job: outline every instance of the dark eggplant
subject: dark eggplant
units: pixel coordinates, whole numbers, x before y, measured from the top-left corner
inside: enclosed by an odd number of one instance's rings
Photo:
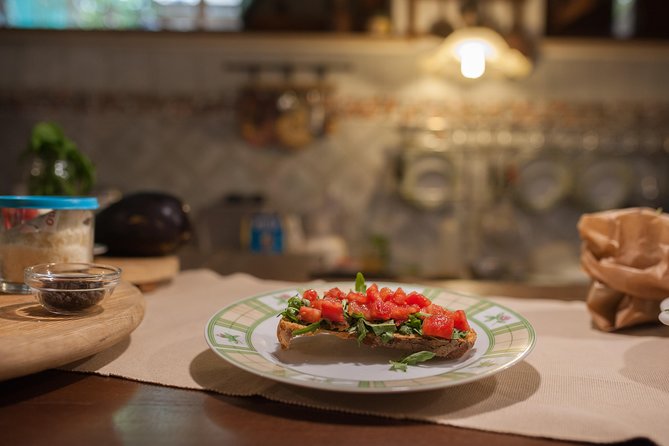
[[[176,197],[162,192],[138,192],[133,194],[125,196],[97,214],[95,225],[95,242],[107,246],[106,255],[115,256],[160,256],[174,253],[176,249],[191,237],[191,225],[186,207],[182,201]]]

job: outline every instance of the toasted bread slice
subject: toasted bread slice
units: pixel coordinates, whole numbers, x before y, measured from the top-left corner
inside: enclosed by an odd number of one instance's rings
[[[383,347],[404,350],[409,352],[428,351],[433,352],[435,356],[450,359],[457,359],[461,357],[474,346],[477,336],[474,330],[470,329],[464,338],[456,339],[444,339],[433,337],[423,337],[415,335],[404,335],[395,333],[389,342],[383,343],[379,337],[369,333],[362,342],[373,347]],[[292,333],[296,330],[303,329],[304,325],[292,322],[282,318],[277,327],[277,336],[282,349],[289,349],[292,338],[297,337]],[[356,334],[345,331],[341,331],[322,329],[318,329],[298,336],[304,336],[325,333],[331,334],[344,339],[356,339]]]

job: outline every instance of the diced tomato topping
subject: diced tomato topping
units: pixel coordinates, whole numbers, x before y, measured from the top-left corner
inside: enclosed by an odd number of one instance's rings
[[[362,293],[354,292],[350,292],[346,297],[346,299],[350,302],[355,302],[361,304],[366,304],[368,301],[367,295]]]
[[[380,299],[380,295],[377,284],[372,284],[372,285],[368,287],[366,291],[367,301],[371,302],[375,300]]]
[[[465,312],[462,310],[457,310],[453,312],[454,328],[462,331],[466,331],[470,330],[470,326],[467,319]]]
[[[424,313],[431,315],[446,315],[450,313],[450,311],[444,308],[439,305],[433,303],[423,308],[422,307],[421,312]]]
[[[409,315],[418,311],[417,307],[409,306],[404,306],[398,305],[392,302],[388,302],[391,308],[390,314],[390,318],[394,320],[398,325],[408,319]]]
[[[413,305],[417,305],[422,308],[426,307],[432,303],[428,298],[421,294],[416,292],[412,292],[407,295],[406,300],[406,304]]]
[[[392,308],[391,307],[391,302],[385,302],[380,299],[376,299],[368,305],[370,306],[372,320],[386,320],[390,318]]]
[[[342,302],[328,299],[322,299],[318,302],[321,302],[322,317],[329,320],[333,322],[344,322],[345,320],[343,312]]]
[[[411,314],[420,313],[423,320],[423,333],[427,336],[433,336],[450,339],[454,328],[463,331],[471,330],[464,310],[451,311],[432,302],[425,296],[419,292],[413,291],[407,294],[402,288],[392,289],[385,287],[379,289],[377,284],[371,284],[364,293],[352,291],[345,292],[335,287],[325,292],[323,298],[319,298],[317,292],[311,288],[303,293],[303,298],[309,300],[311,306],[302,306],[299,313],[300,319],[305,322],[310,323],[316,322],[324,318],[336,323],[342,323],[346,321],[342,302],[345,298],[348,302],[348,315],[362,315],[367,321],[383,321],[391,319],[400,324],[407,320]]]
[[[451,339],[452,337],[454,325],[454,319],[446,315],[434,315],[423,319],[422,330],[424,336],[433,336],[447,339]]]
[[[299,311],[299,318],[303,321],[308,323],[312,323],[320,321],[322,314],[321,310],[312,307],[302,306]]]
[[[341,290],[338,288],[333,288],[329,290],[324,294],[324,298],[329,298],[336,299],[341,301],[342,300],[346,297],[346,293]]]
[[[371,312],[369,308],[364,304],[360,304],[355,302],[351,302],[348,306],[348,311],[349,315],[362,314],[365,319],[370,320],[371,318]]]
[[[311,289],[307,289],[303,294],[303,298],[308,300],[313,303],[314,301],[318,299],[318,294],[315,290]]]
[[[383,287],[379,292],[380,298],[385,301],[390,300],[393,298],[394,293],[391,289],[387,287]]]
[[[402,288],[398,288],[394,293],[392,298],[394,302],[395,303],[399,305],[404,305],[406,302],[406,298],[407,298],[406,294]]]

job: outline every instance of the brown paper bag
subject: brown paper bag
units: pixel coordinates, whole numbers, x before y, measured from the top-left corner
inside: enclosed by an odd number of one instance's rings
[[[650,208],[631,208],[584,214],[578,222],[578,231],[583,242],[581,252],[581,265],[584,270],[593,280],[586,302],[594,323],[601,330],[610,331],[658,320],[660,301],[669,296],[669,215]]]

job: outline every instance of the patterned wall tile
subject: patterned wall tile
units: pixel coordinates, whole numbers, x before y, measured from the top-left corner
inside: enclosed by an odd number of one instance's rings
[[[494,102],[530,100],[537,104],[533,112],[541,116],[541,100],[556,99],[575,102],[586,100],[606,102],[612,93],[625,100],[669,99],[669,87],[663,78],[668,62],[633,64],[616,61],[567,65],[558,60],[543,61],[532,78],[515,84],[492,83],[465,86],[417,75],[413,57],[388,58],[388,54],[360,54],[345,57],[354,69],[331,75],[339,94],[339,105],[348,104],[355,113],[342,113],[333,134],[293,153],[276,147],[259,148],[249,145],[239,136],[233,103],[238,87],[247,81],[246,75],[224,69],[230,58],[253,60],[254,55],[219,47],[149,45],[138,47],[110,43],[102,49],[79,43],[68,48],[31,44],[21,49],[0,43],[0,59],[16,61],[16,67],[0,72],[0,90],[12,93],[0,97],[0,152],[0,188],[3,193],[14,193],[22,180],[17,158],[34,123],[44,119],[58,122],[98,166],[99,186],[129,192],[142,189],[163,190],[181,197],[191,205],[195,214],[230,193],[265,194],[268,207],[304,217],[308,230],[322,218],[348,242],[350,252],[360,257],[368,254],[374,238],[383,238],[390,248],[389,268],[396,272],[429,276],[459,276],[474,259],[481,244],[480,213],[488,211],[495,198],[489,191],[490,158],[500,155],[493,150],[530,145],[527,132],[511,132],[518,122],[504,122],[510,144],[500,142],[498,128],[474,128],[462,119],[466,109]],[[463,193],[445,211],[425,212],[397,197],[394,158],[402,146],[397,109],[379,113],[385,102],[409,106],[417,117],[428,115],[434,105],[450,110],[449,123],[457,127],[449,136],[449,144],[468,147],[461,164]],[[27,106],[14,101],[14,90],[29,91],[43,89],[55,94],[56,99],[32,97]],[[535,223],[549,229],[550,216],[522,215],[525,224]],[[572,228],[575,212],[560,210],[554,216]],[[66,95],[72,91],[90,92],[90,98],[78,99]],[[266,60],[284,61],[284,57],[265,49]],[[574,236],[551,231],[552,241]],[[537,234],[527,230],[527,238],[537,241]],[[302,59],[312,62],[317,52]],[[667,144],[662,137],[653,145]],[[58,102],[59,94],[69,99]],[[140,98],[126,100],[133,93]]]

